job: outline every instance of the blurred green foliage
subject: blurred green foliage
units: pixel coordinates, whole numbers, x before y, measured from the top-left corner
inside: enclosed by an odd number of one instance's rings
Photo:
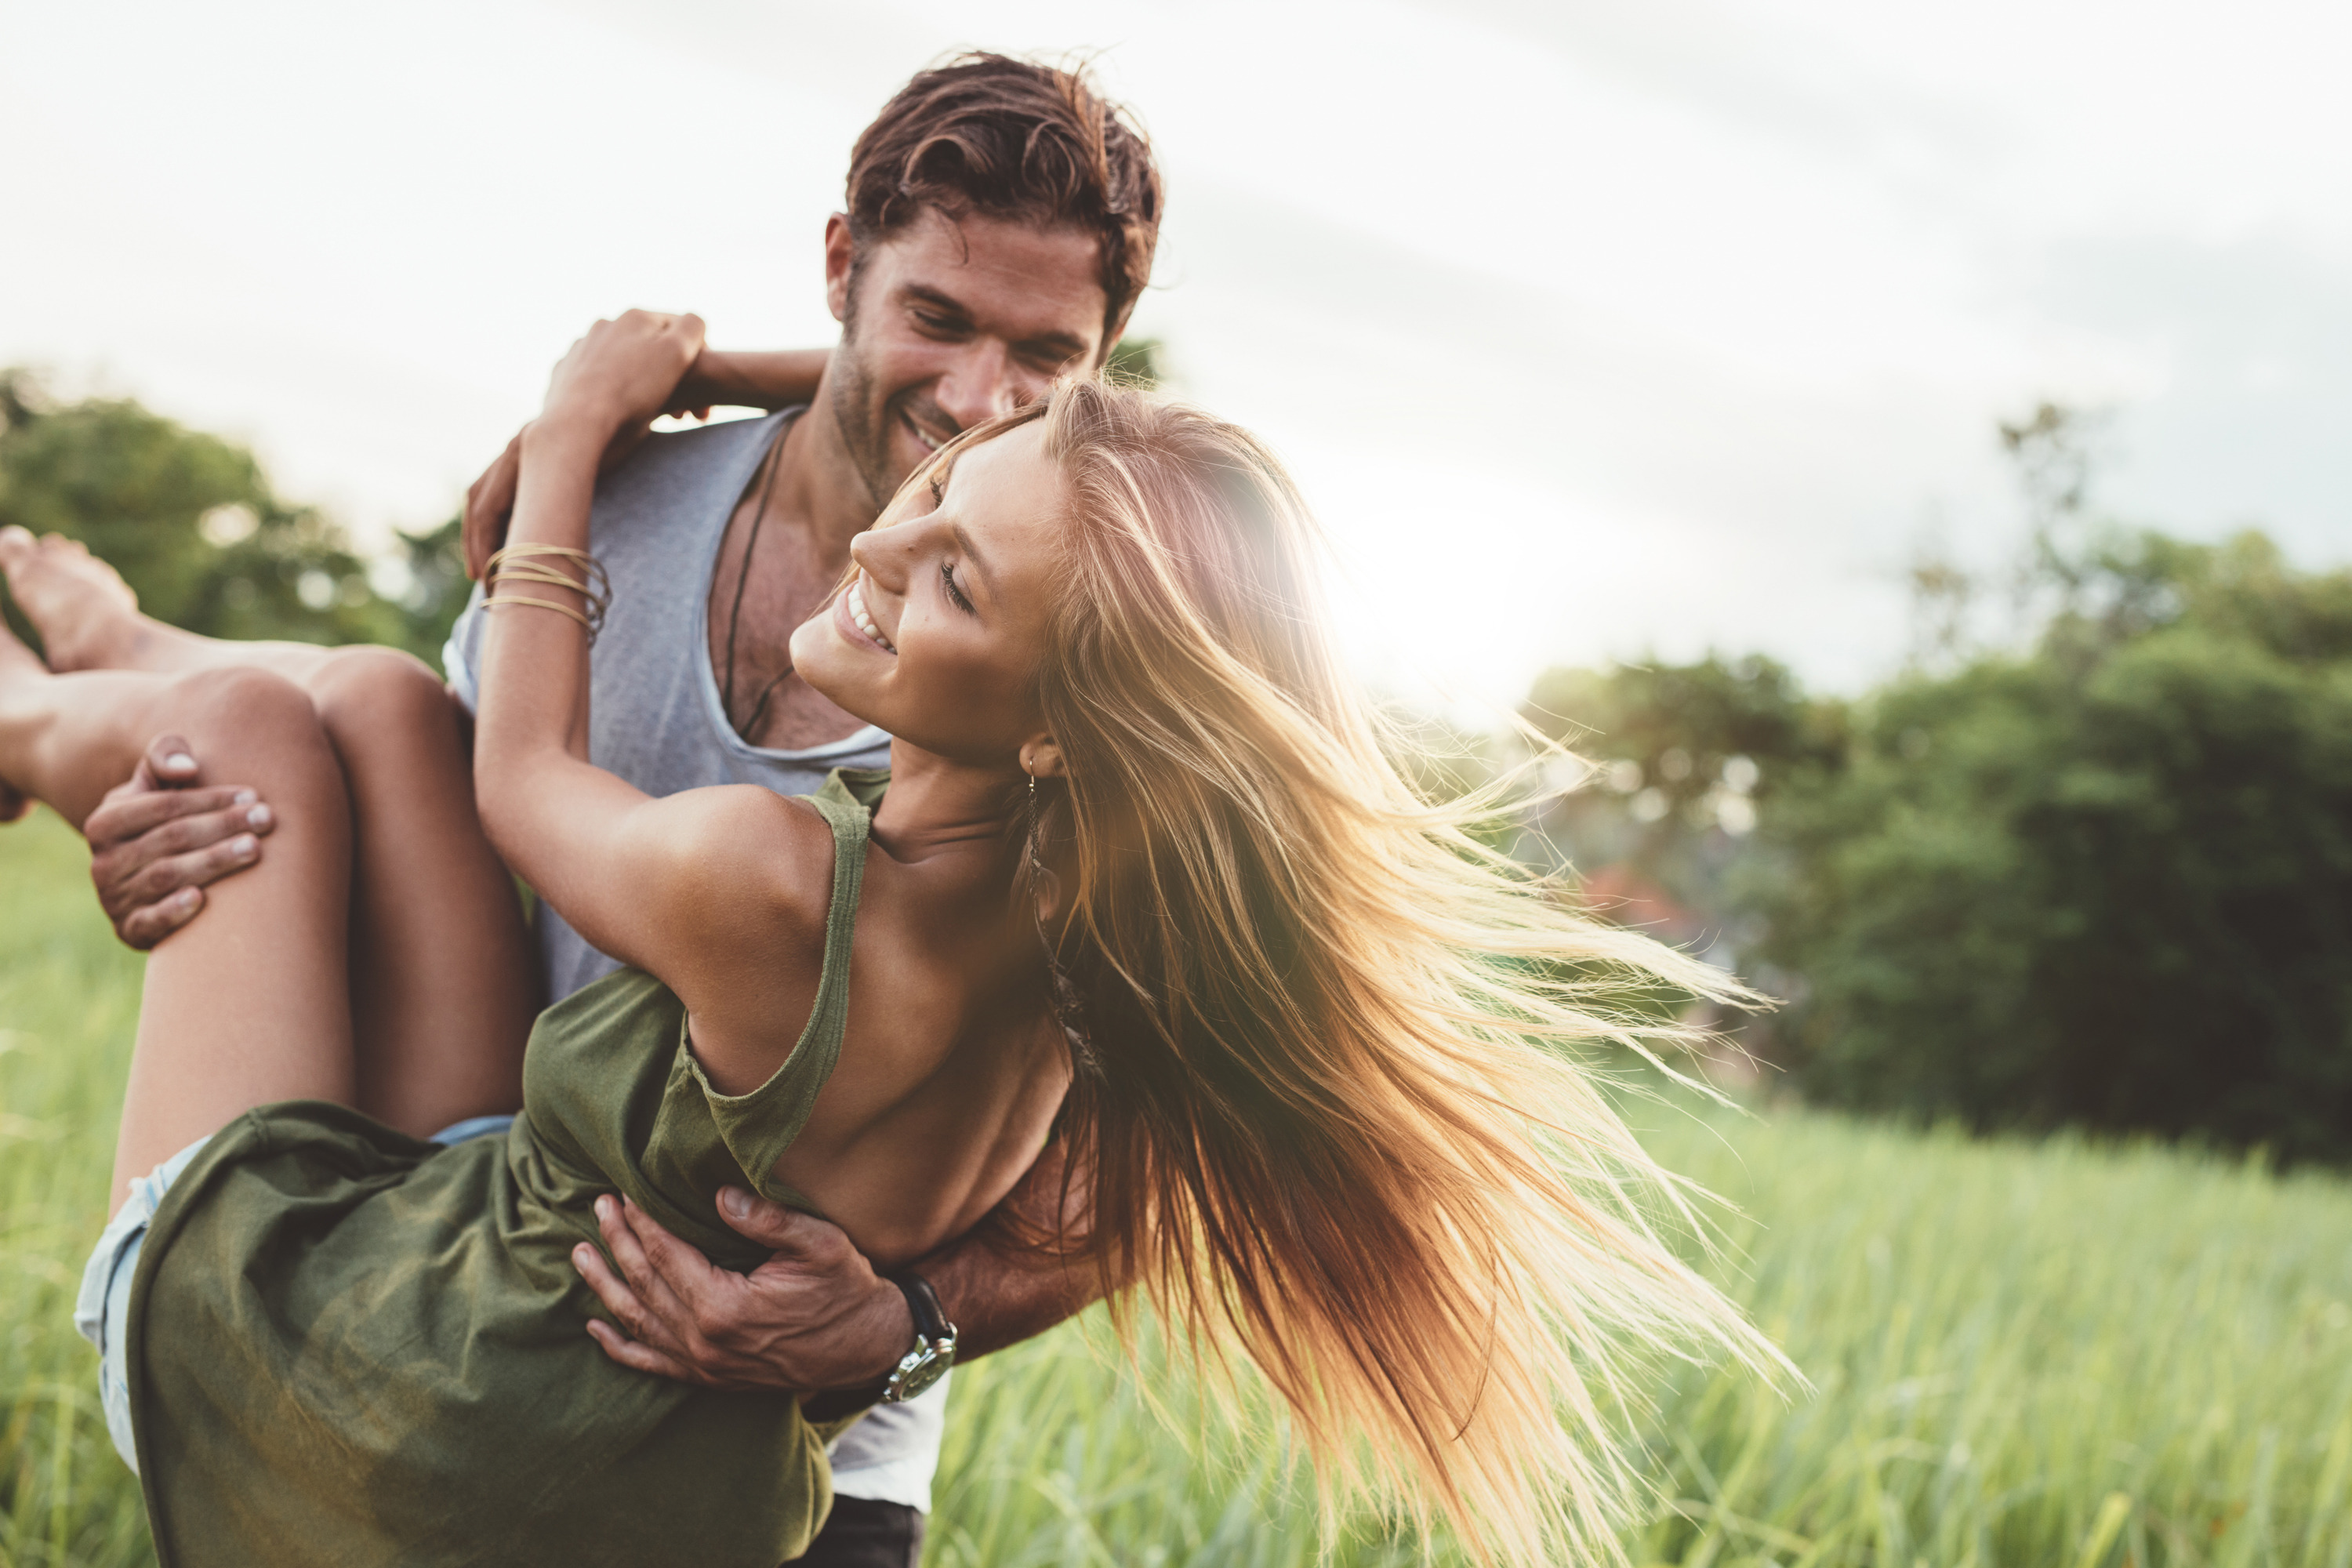
[[[1789,668],[1762,655],[1730,660],[1713,654],[1696,663],[1549,670],[1538,679],[1521,714],[1537,731],[1600,763],[1587,785],[1553,797],[1530,825],[1538,843],[1522,840],[1521,858],[1570,862],[1587,874],[1604,868],[1631,872],[1712,929],[1738,921],[1738,873],[1754,856],[1749,836],[1768,802],[1816,784],[1843,763],[1844,713],[1839,706],[1808,701]]]
[[[2352,1160],[2352,572],[2299,572],[2259,532],[2209,546],[2094,522],[2084,511],[2088,476],[2078,421],[2048,405],[2001,434],[2020,467],[2032,526],[2025,557],[1991,581],[1936,563],[1917,573],[1923,650],[1912,668],[1855,700],[1809,700],[1781,668],[1761,659],[1549,673],[1537,683],[1528,716],[1602,763],[1593,781],[1544,809],[1537,851],[1571,861],[1606,909],[1733,964],[1790,1003],[1746,1038],[1813,1101],[1994,1128],[2071,1125],[2267,1146],[2281,1160]],[[1970,611],[2004,592],[2025,634],[2002,644],[1976,637]]]
[[[79,539],[123,574],[148,615],[205,635],[242,639],[274,638],[329,644],[365,640],[405,647],[433,662],[466,595],[455,520],[427,535],[402,535],[401,553],[370,566],[354,553],[340,530],[314,509],[292,506],[277,497],[250,452],[213,436],[190,431],[131,401],[98,398],[61,404],[28,371],[0,369],[0,522]],[[12,614],[11,625],[38,647],[28,626]]]
[[[1980,656],[1945,674],[1913,673],[1854,705],[1843,765],[1770,814],[1769,832],[1790,850],[1790,870],[1768,900],[1767,956],[1804,981],[1782,1035],[1802,1089],[1827,1102],[1958,1116],[1976,1126],[2078,1124],[2267,1143],[2284,1159],[2352,1157],[2352,573],[2298,574],[2257,533],[2212,547],[2147,534],[2116,540],[2070,561],[2067,601],[2030,652]]]

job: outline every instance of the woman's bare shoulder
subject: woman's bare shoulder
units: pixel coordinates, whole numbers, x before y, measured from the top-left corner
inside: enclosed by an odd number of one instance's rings
[[[810,804],[756,786],[725,786],[687,792],[662,801],[661,891],[647,901],[662,929],[647,940],[659,957],[643,964],[687,1003],[697,1059],[722,1092],[743,1093],[766,1079],[787,1057],[814,1004],[824,959],[835,858],[833,829]]]
[[[707,940],[734,938],[763,944],[800,931],[823,931],[832,894],[835,839],[828,823],[807,803],[751,784],[694,789],[662,800],[657,820],[646,825],[667,840],[666,861],[673,882],[663,900],[676,917]]]

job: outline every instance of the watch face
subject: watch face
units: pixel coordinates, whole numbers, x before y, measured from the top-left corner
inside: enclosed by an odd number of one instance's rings
[[[898,1381],[898,1401],[902,1402],[914,1398],[936,1384],[948,1373],[952,1359],[928,1345],[916,1359],[916,1364],[905,1370]]]
[[[915,1397],[937,1384],[952,1365],[952,1349],[942,1350],[937,1342],[924,1342],[908,1353],[894,1371],[884,1396],[887,1403],[901,1403]]]

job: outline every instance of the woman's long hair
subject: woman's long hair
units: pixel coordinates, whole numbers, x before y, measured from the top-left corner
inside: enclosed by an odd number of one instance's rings
[[[1320,538],[1275,456],[1244,430],[1139,394],[1080,381],[956,445],[1036,418],[1068,490],[1066,553],[1038,695],[1068,770],[1050,829],[1076,862],[1059,953],[1082,998],[1091,1060],[1080,1062],[1066,1122],[1070,1161],[1092,1202],[1091,1246],[1108,1282],[1135,1281],[1196,1349],[1239,1345],[1287,1402],[1331,1501],[1367,1491],[1413,1509],[1433,1500],[1476,1555],[1522,1561],[1617,1555],[1613,1527],[1633,1485],[1609,1411],[1637,1403],[1612,1380],[1629,1350],[1718,1348],[1759,1365],[1778,1359],[1727,1300],[1675,1258],[1644,1216],[1683,1201],[1572,1058],[1578,1048],[1675,1034],[1634,1010],[1634,994],[1661,981],[1716,999],[1740,994],[1729,977],[1647,939],[1585,918],[1464,831],[1470,810],[1426,804],[1399,773],[1381,720],[1336,656],[1318,590]],[[1468,571],[1441,592],[1475,605],[1478,582]]]

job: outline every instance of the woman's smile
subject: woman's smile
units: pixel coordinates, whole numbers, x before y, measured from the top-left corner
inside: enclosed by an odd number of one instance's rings
[[[836,599],[835,620],[853,641],[863,640],[894,656],[898,653],[895,646],[882,631],[867,606],[862,590],[866,580],[862,573]]]

